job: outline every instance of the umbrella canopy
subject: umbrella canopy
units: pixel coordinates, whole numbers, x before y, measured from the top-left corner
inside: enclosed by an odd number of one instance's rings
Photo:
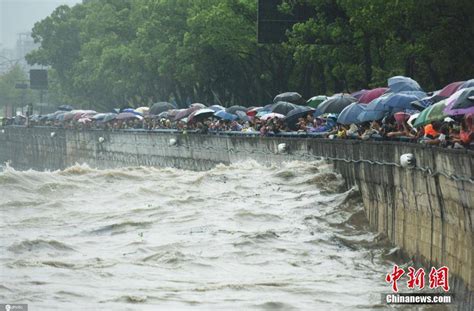
[[[413,125],[413,127],[418,127],[423,126],[432,122],[442,120],[447,116],[444,112],[444,108],[445,109],[447,104],[447,100],[442,100],[428,107],[422,111],[416,119]]]
[[[174,120],[176,121],[181,119],[186,118],[192,113],[197,110],[202,109],[198,106],[192,106],[188,108],[180,111],[174,116]]]
[[[284,118],[284,122],[288,125],[290,129],[296,130],[296,122],[297,124],[299,118],[303,117],[306,115],[314,112],[314,109],[310,107],[304,106],[300,106],[289,112],[288,115]]]
[[[188,107],[193,108],[198,108],[196,109],[206,108],[206,105],[205,105],[201,103],[194,103],[192,104]]]
[[[140,108],[136,108],[135,111],[143,115],[148,114],[149,114],[150,108],[148,107],[138,107]]]
[[[70,105],[60,105],[58,108],[58,110],[65,111],[71,111],[75,109]]]
[[[109,113],[101,120],[104,122],[108,122],[113,120],[116,119],[116,118],[118,114],[116,113]]]
[[[411,105],[411,103],[422,98],[426,97],[426,93],[417,91],[410,91],[408,92],[401,92],[389,95],[383,102],[384,105],[391,108],[404,110],[405,109],[414,109]]]
[[[187,119],[188,123],[193,122],[207,118],[213,116],[215,111],[211,109],[207,108],[203,108],[203,109],[196,110],[189,115]]]
[[[288,102],[281,101],[276,103],[272,106],[272,107],[271,111],[275,113],[280,114],[286,115],[291,111],[296,108],[297,108],[297,106],[293,104]]]
[[[360,123],[365,122],[384,119],[383,118],[387,115],[387,112],[382,110],[369,110],[366,108],[361,112],[357,118]]]
[[[394,114],[394,118],[398,124],[402,124],[410,118],[410,114],[409,114],[405,112],[398,112]]]
[[[361,104],[357,102],[353,102],[348,106],[343,109],[339,115],[337,121],[337,123],[344,124],[349,124],[358,123],[360,122],[358,118],[358,117],[364,110],[365,105]]]
[[[78,122],[81,123],[85,124],[86,123],[92,122],[92,119],[88,117],[83,117],[79,119]]]
[[[370,90],[369,90],[365,93],[358,99],[359,103],[363,103],[367,104],[371,102],[373,100],[381,96],[388,91],[388,88],[382,87],[378,88],[377,88]]]
[[[348,94],[344,94],[340,93],[341,94],[336,94],[330,97],[325,101],[318,106],[315,112],[315,116],[316,116],[327,113],[334,113],[339,114],[342,110],[353,102],[357,101],[357,99]]]
[[[361,90],[357,91],[350,94],[350,95],[358,100],[365,94],[370,90],[364,89]]]
[[[400,76],[395,76],[388,79],[388,86],[393,93],[395,93],[407,91],[423,91],[418,83],[418,82],[408,77]]]
[[[250,119],[248,115],[247,116],[246,112],[242,111],[237,111],[236,114],[240,120],[244,121],[245,122],[250,121]]]
[[[137,118],[138,119],[143,119],[143,117],[132,112],[120,112],[116,117],[117,120],[121,120]]]
[[[228,120],[233,121],[237,119],[238,117],[237,115],[229,113],[223,110],[221,110],[214,113],[215,118],[216,117],[223,120]]]
[[[227,113],[236,114],[237,111],[241,111],[246,112],[247,110],[247,108],[242,106],[235,105],[230,107],[225,110]]]
[[[149,113],[153,115],[157,115],[161,113],[162,112],[174,109],[176,109],[176,106],[170,103],[166,102],[157,102],[152,105],[149,111]]]
[[[211,109],[215,112],[221,110],[225,110],[226,108],[220,105],[213,105],[208,108]]]
[[[474,87],[469,87],[464,89],[460,89],[447,99],[447,106],[444,111],[448,115],[462,115],[472,113],[474,112]]]
[[[91,117],[91,119],[96,120],[102,120],[109,114],[107,113],[99,113]]]
[[[459,89],[462,89],[470,87],[474,87],[474,79],[469,79],[471,80],[466,81],[461,85]]]
[[[287,92],[279,94],[274,98],[273,103],[283,102],[287,102],[295,104],[300,104],[304,102],[304,100],[300,94],[296,92]]]
[[[461,88],[461,86],[466,82],[464,81],[457,81],[459,82],[454,82],[447,85],[442,89],[441,88],[440,92],[436,94],[444,98],[450,97],[452,95]]]
[[[264,121],[275,118],[281,119],[285,118],[285,115],[277,113],[271,112],[273,113],[268,113],[260,117],[260,119]]]
[[[316,108],[323,102],[328,99],[328,97],[324,95],[318,95],[311,98],[306,102],[307,106],[314,108]]]
[[[263,109],[263,107],[255,107],[250,109],[245,113],[249,116],[253,117],[257,115],[259,111],[262,111]]]

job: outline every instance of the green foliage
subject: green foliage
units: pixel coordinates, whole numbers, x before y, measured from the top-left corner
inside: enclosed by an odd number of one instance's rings
[[[21,107],[33,101],[34,95],[31,90],[16,89],[15,86],[18,83],[26,83],[27,76],[23,70],[20,65],[15,65],[6,73],[0,76],[0,115],[3,111],[3,107],[7,105],[13,105],[13,107]]]
[[[189,101],[222,104],[265,105],[279,92],[298,91],[306,97],[384,85],[391,75],[403,74],[413,77],[427,90],[439,88],[452,81],[472,78],[474,70],[474,25],[471,16],[474,9],[474,2],[466,0],[455,1],[445,0],[368,1],[362,0],[286,0],[279,8],[289,13],[297,2],[309,4],[313,7],[313,17],[304,23],[296,24],[290,32],[288,43],[263,45],[256,43],[257,0],[88,0],[73,7],[60,6],[48,17],[34,26],[33,36],[42,46],[28,55],[28,62],[51,66],[58,83],[53,88],[53,99],[102,110],[125,105],[139,106],[162,100],[175,100],[184,107]]]

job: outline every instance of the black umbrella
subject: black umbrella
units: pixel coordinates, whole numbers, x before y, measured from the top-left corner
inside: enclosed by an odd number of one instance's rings
[[[282,114],[286,116],[288,113],[298,107],[298,106],[288,102],[287,102],[282,101],[275,103],[272,108],[272,112]]]
[[[298,119],[307,115],[314,112],[314,111],[315,110],[310,107],[305,106],[301,106],[294,109],[288,113],[288,114],[283,120],[288,126],[290,129],[295,130],[297,129],[296,126]]]
[[[301,104],[305,102],[305,101],[299,93],[295,92],[286,92],[278,95],[274,98],[273,102],[276,103],[281,101],[285,102],[289,102],[295,104]]]
[[[157,115],[161,113],[162,112],[167,111],[172,109],[176,109],[176,106],[170,103],[166,102],[157,102],[152,105],[150,109],[150,114],[153,115]]]
[[[232,106],[228,108],[226,108],[226,112],[233,114],[236,114],[237,111],[241,111],[246,112],[247,110],[247,108],[242,106],[235,105],[233,106]]]
[[[65,111],[71,111],[75,109],[70,105],[62,105],[58,107],[58,110]]]
[[[345,94],[339,93],[341,94],[336,94],[330,97],[318,106],[316,110],[315,115],[319,115],[327,113],[334,113],[339,114],[342,110],[353,102],[357,101],[357,99],[353,97],[349,94]]]

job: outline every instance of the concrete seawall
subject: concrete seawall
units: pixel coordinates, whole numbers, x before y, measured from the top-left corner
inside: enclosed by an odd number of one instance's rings
[[[220,135],[183,134],[174,132],[162,132],[158,133],[129,131],[110,132],[100,131],[77,131],[47,128],[33,128],[7,127],[0,131],[0,162],[8,162],[17,169],[60,169],[79,163],[87,163],[92,167],[104,168],[135,165],[167,166],[197,170],[209,169],[219,163],[228,164],[250,158],[262,163],[276,163],[292,160],[314,160],[321,157],[332,161],[336,170],[344,177],[348,186],[357,185],[361,193],[367,217],[372,227],[385,235],[415,261],[429,267],[450,267],[451,286],[456,288],[456,299],[462,298],[467,306],[473,306],[474,274],[473,224],[474,218],[474,151],[444,149],[416,144],[389,142],[364,142],[353,140],[332,140],[308,138],[274,137],[247,137]],[[411,152],[416,158],[416,168],[405,168],[398,166],[400,155]],[[286,152],[278,152],[278,144],[286,143]]]

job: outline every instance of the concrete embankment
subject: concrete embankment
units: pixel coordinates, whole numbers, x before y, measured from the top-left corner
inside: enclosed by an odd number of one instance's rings
[[[333,140],[291,137],[244,137],[240,136],[185,134],[173,132],[120,131],[116,132],[94,131],[77,131],[47,128],[35,128],[5,127],[0,134],[0,162],[9,161],[16,169],[60,169],[78,163],[87,163],[92,167],[102,168],[139,165],[166,166],[197,170],[209,169],[219,163],[228,164],[250,158],[263,163],[275,163],[291,160],[313,160],[321,157],[332,161],[336,169],[344,178],[348,186],[357,185],[361,192],[367,217],[372,227],[385,235],[415,261],[429,267],[448,266],[452,277],[452,287],[456,288],[456,299],[462,298],[468,306],[473,306],[474,275],[473,236],[474,184],[473,179],[474,151],[445,149],[421,145],[392,142],[364,142],[353,140]],[[400,156],[407,153],[415,154],[416,168],[404,168],[399,165]],[[283,142],[287,149],[283,150]]]

